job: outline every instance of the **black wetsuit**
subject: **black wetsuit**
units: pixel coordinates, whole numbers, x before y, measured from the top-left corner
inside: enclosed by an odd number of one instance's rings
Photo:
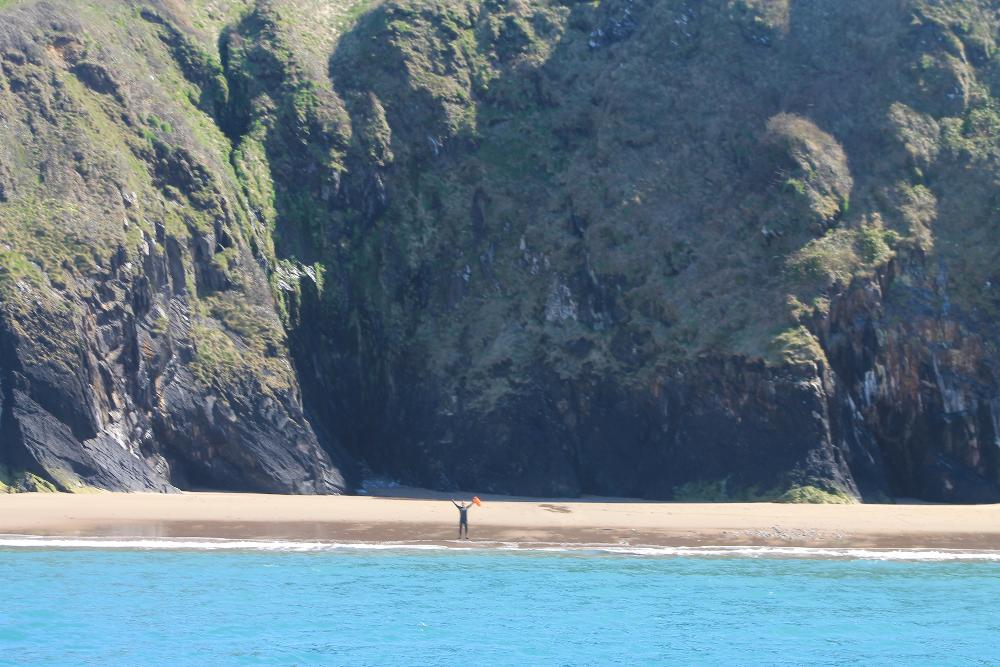
[[[460,514],[459,525],[459,539],[463,538],[462,537],[464,527],[465,537],[468,538],[468,513],[469,505],[463,506],[456,504],[456,506],[459,510]]]

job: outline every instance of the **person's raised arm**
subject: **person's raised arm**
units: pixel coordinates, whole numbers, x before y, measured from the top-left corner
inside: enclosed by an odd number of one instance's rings
[[[453,499],[451,499],[451,501],[455,507],[461,509],[461,506]]]

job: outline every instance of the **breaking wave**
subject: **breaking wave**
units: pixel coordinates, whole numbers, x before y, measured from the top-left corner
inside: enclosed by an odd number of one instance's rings
[[[0,549],[97,549],[122,550],[241,551],[309,553],[357,551],[430,551],[434,552],[455,551],[465,552],[482,551],[532,552],[580,555],[606,555],[632,557],[786,558],[899,561],[987,561],[1000,562],[1000,551],[932,549],[894,549],[761,546],[673,546],[492,542],[342,542],[205,538],[145,538],[0,535]]]

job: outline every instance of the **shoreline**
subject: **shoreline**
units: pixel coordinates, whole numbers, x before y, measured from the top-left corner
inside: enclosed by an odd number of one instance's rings
[[[470,541],[456,541],[457,511],[444,496],[423,490],[393,490],[390,495],[350,496],[289,496],[210,492],[167,494],[15,494],[0,497],[0,537],[101,538],[178,540],[184,538],[415,546],[491,548],[500,545],[528,548],[560,545],[570,548],[788,547],[816,549],[898,549],[1000,551],[1000,505],[963,506],[916,504],[878,505],[805,505],[762,503],[682,503],[600,499],[557,500],[482,496],[484,506],[470,511]]]

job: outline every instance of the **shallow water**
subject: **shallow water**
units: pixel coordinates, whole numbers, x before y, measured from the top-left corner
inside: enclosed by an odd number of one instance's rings
[[[62,548],[0,548],[0,581],[5,582],[0,612],[0,661],[6,664],[193,665],[471,665],[486,664],[931,665],[1000,664],[1000,562],[877,560],[727,557],[643,557],[593,552],[540,552],[316,548],[310,551],[202,548],[186,549],[80,548],[67,545]]]

